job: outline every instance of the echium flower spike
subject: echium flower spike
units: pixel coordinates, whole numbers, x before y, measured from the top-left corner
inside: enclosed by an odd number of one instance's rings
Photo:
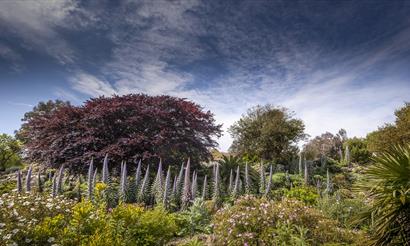
[[[29,192],[31,191],[31,187],[32,171],[32,165],[30,165],[30,166],[27,173],[26,178],[26,191]]]
[[[154,198],[156,203],[161,203],[163,199],[163,180],[162,165],[162,161],[161,158],[158,167],[157,174],[155,178],[154,182],[152,186],[152,190],[154,193]]]
[[[236,172],[235,182],[232,192],[232,197],[235,198],[237,197],[239,193],[240,183],[239,184],[240,180],[240,168],[238,165]]]
[[[62,192],[63,190],[63,185],[64,169],[64,163],[60,168],[58,174],[56,186],[56,190],[58,194]]]
[[[218,206],[221,200],[220,193],[220,179],[219,168],[219,164],[217,163],[215,168],[213,190],[213,200],[216,206]]]
[[[249,174],[249,167],[247,162],[246,161],[245,168],[245,192],[246,194],[250,194],[251,192],[251,186]]]
[[[192,200],[195,200],[198,188],[196,187],[198,187],[197,182],[197,173],[194,171],[192,179],[192,184],[191,188]]]
[[[98,168],[96,167],[93,175],[92,182],[92,186],[94,189],[97,182],[97,180]]]
[[[307,160],[306,162],[306,157],[304,160],[304,165],[305,163],[304,168],[304,182],[307,186],[309,182],[308,164]]]
[[[303,170],[302,165],[302,152],[299,152],[298,158],[299,156],[298,163],[298,167],[299,175],[302,175],[302,168]]]
[[[202,199],[205,201],[207,199],[208,195],[207,180],[207,175],[204,176],[202,191]]]
[[[93,192],[93,176],[94,172],[93,163],[93,157],[90,162],[89,167],[87,178],[87,198],[90,200],[92,200]]]
[[[125,161],[122,166],[122,170],[120,182],[120,199],[125,202],[126,201],[126,197],[127,181],[127,169]]]
[[[22,191],[22,182],[21,173],[19,169],[17,172],[17,189],[18,193],[21,193]]]
[[[136,189],[138,190],[141,180],[141,160],[139,160],[138,165],[136,171],[135,177],[135,181]]]
[[[191,201],[192,197],[191,191],[190,176],[190,159],[188,158],[187,164],[185,170],[184,180],[183,187],[182,200],[182,209],[186,209],[189,205]]]
[[[165,208],[168,206],[169,202],[170,195],[171,191],[171,168],[169,165],[165,180],[164,189],[163,201],[162,201]]]
[[[329,193],[331,192],[331,184],[330,180],[329,169],[327,169],[326,182],[326,191],[324,192]]]
[[[56,197],[57,193],[57,173],[54,173],[52,180],[52,196],[53,198]]]
[[[181,167],[180,171],[176,180],[176,192],[175,196],[177,201],[180,201],[183,187],[182,188],[184,176],[184,164],[182,164]]]
[[[260,177],[259,192],[262,194],[266,193],[265,192],[265,171],[263,163],[261,161],[260,168]]]
[[[231,168],[230,171],[229,182],[228,189],[228,193],[231,193],[233,188],[233,179],[234,179],[233,175],[233,171]]]
[[[145,202],[145,201],[149,195],[148,193],[149,185],[149,173],[150,167],[148,164],[145,175],[143,180],[138,194],[138,199],[136,199],[140,202]]]
[[[39,169],[38,173],[37,178],[38,192],[41,193],[43,192],[43,186],[41,178],[41,172]]]
[[[269,193],[271,189],[272,177],[273,174],[272,165],[270,165],[269,179],[267,185],[264,195],[267,196]]]
[[[345,152],[345,163],[346,165],[350,165],[350,152],[349,145],[346,145]]]
[[[104,160],[103,164],[102,177],[102,182],[106,184],[108,184],[109,180],[109,176],[108,163],[108,154],[106,154]]]

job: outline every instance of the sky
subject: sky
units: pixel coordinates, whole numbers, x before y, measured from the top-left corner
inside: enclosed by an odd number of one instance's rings
[[[334,133],[345,127],[349,136],[363,137],[385,123],[394,121],[394,111],[410,99],[410,1],[346,1],[264,1],[260,0],[238,1],[187,0],[177,1],[146,0],[141,1],[67,0],[53,0],[25,1],[3,0],[0,4],[0,132],[11,134],[20,127],[22,115],[39,102],[51,99],[63,99],[79,105],[89,98],[104,95],[136,93],[155,95],[166,94],[189,99],[214,113],[217,122],[223,124],[224,135],[218,141],[220,150],[227,150],[233,140],[225,130],[242,116],[248,108],[269,103],[287,108],[306,123],[306,132],[313,137],[327,131]]]

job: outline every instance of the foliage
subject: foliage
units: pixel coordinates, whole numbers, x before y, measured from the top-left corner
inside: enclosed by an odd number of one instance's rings
[[[93,157],[99,164],[107,152],[115,164],[122,161],[131,162],[137,159],[144,159],[158,157],[166,157],[169,162],[183,159],[190,156],[194,164],[211,157],[208,148],[216,146],[213,136],[220,136],[220,126],[215,124],[212,112],[204,112],[200,106],[187,100],[169,96],[150,96],[142,94],[132,94],[123,96],[103,97],[90,99],[80,106],[63,105],[51,113],[28,119],[25,125],[26,129],[21,135],[26,140],[27,153],[30,160],[57,165],[66,164],[67,168],[84,168],[82,164],[87,162]]]
[[[407,101],[403,107],[395,111],[396,118],[394,123],[390,124],[386,124],[380,127],[375,131],[368,134],[367,137],[368,148],[370,152],[376,153],[380,153],[389,150],[393,146],[397,145],[401,145],[410,143],[410,103]]]
[[[177,218],[179,225],[180,230],[179,235],[189,235],[191,236],[198,233],[210,233],[211,231],[210,223],[211,219],[211,215],[206,207],[205,202],[201,199],[196,199],[192,205],[188,210],[183,211],[178,214]]]
[[[364,178],[361,182],[358,187],[367,194],[367,197],[370,201],[370,208],[368,212],[364,213],[362,219],[366,219],[373,218],[373,223],[374,231],[373,233],[374,245],[407,244],[410,242],[410,209],[410,145],[403,147],[393,147],[390,151],[379,154],[373,160],[375,163],[367,168],[364,172]]]
[[[19,245],[31,245],[33,238],[29,236],[34,232],[32,231],[35,226],[40,224],[46,217],[65,216],[70,212],[70,209],[73,205],[73,201],[64,198],[60,196],[54,199],[52,198],[40,195],[24,194],[14,194],[4,193],[0,199],[0,237],[5,245],[15,242]]]
[[[345,135],[345,130],[341,129],[338,134],[334,135],[329,132],[324,133],[319,136],[317,136],[308,142],[304,147],[304,154],[307,159],[316,159],[324,156],[340,160],[340,155],[339,151],[342,149]]]
[[[304,204],[298,200],[287,199],[277,202],[260,199],[250,196],[246,196],[237,200],[233,206],[220,209],[213,219],[214,231],[218,245],[270,245],[272,241],[282,245],[294,245],[293,242],[311,242],[316,245],[328,243],[353,243],[355,232],[339,228],[337,222],[325,217],[317,210]]]
[[[231,147],[232,151],[241,155],[247,154],[253,156],[259,156],[264,160],[273,160],[277,163],[287,163],[296,155],[297,151],[296,143],[305,137],[304,130],[304,125],[301,120],[293,118],[293,114],[284,108],[278,108],[271,105],[257,106],[248,110],[247,114],[229,128],[229,131],[233,138],[233,143]]]
[[[319,196],[315,190],[311,187],[305,186],[298,186],[290,189],[285,189],[284,194],[285,197],[295,199],[304,203],[308,205],[315,205]]]
[[[0,134],[0,171],[4,171],[6,168],[16,166],[21,166],[22,164],[20,155],[21,149],[21,145],[20,141],[19,141],[13,137],[6,134]]]

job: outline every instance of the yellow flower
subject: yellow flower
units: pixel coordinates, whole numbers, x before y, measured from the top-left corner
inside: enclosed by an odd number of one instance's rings
[[[105,190],[107,187],[108,186],[104,183],[99,182],[99,183],[96,184],[95,188],[97,192],[99,192]]]

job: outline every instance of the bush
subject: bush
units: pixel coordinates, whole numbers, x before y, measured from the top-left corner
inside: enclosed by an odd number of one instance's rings
[[[181,229],[179,235],[183,236],[188,235],[192,236],[196,233],[210,233],[211,229],[210,225],[211,217],[210,213],[206,206],[205,202],[201,199],[196,199],[191,207],[186,211],[180,212],[177,217]]]
[[[308,205],[315,205],[319,196],[316,190],[310,187],[301,186],[299,187],[295,187],[288,190],[284,190],[284,196],[288,198],[292,198],[302,202]]]
[[[220,209],[215,216],[213,220],[215,237],[219,245],[270,245],[274,242],[286,245],[293,245],[298,242],[303,243],[311,242],[312,244],[317,245],[328,243],[353,243],[353,239],[357,236],[354,232],[339,227],[337,222],[327,218],[314,208],[306,206],[300,201],[286,198],[281,201],[269,201],[265,199],[260,199],[250,196],[246,196],[237,200],[233,206]]]

